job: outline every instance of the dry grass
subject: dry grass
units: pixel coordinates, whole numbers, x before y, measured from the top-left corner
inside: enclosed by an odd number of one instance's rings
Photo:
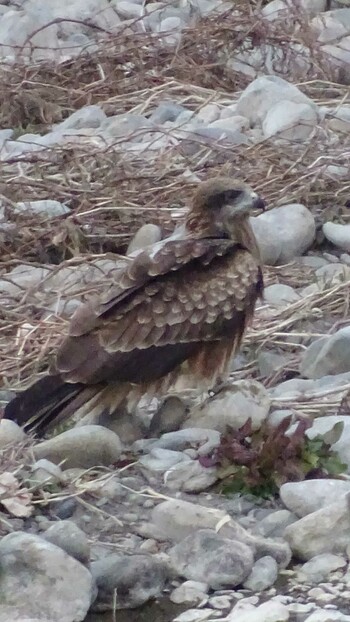
[[[121,139],[110,146],[88,140],[21,156],[0,164],[0,194],[13,228],[0,235],[1,275],[23,263],[57,270],[57,265],[75,267],[104,253],[123,253],[130,238],[143,222],[161,223],[165,234],[174,227],[174,214],[185,207],[196,179],[223,173],[243,178],[264,196],[271,206],[299,200],[309,206],[321,223],[329,210],[347,221],[346,203],[349,199],[350,183],[331,178],[325,170],[329,164],[349,166],[350,155],[345,138],[331,145],[327,129],[320,127],[312,140],[304,145],[277,146],[270,141],[247,147],[234,147],[225,143],[209,144],[203,139],[184,141],[179,145],[168,144],[160,151],[131,152],[124,150]],[[329,68],[309,31],[305,27],[305,15],[294,16],[294,24],[281,20],[268,26],[258,18],[251,4],[241,1],[239,18],[230,12],[218,18],[208,18],[185,31],[182,43],[176,50],[167,49],[156,37],[142,33],[135,21],[117,37],[108,37],[94,57],[84,56],[57,66],[46,64],[0,68],[2,127],[15,128],[17,136],[24,132],[44,133],[55,123],[86,104],[99,104],[108,115],[130,112],[149,116],[159,103],[170,99],[195,112],[212,101],[223,107],[233,102],[251,79],[227,68],[227,60],[249,46],[270,45],[281,50],[280,64],[294,61],[290,43],[303,44],[315,60],[308,76],[303,72],[287,76],[295,82],[299,81],[301,90],[323,106],[338,105],[348,98],[347,86],[330,81]],[[41,285],[9,300],[0,309],[0,375],[3,387],[18,388],[43,372],[66,327],[66,315],[54,311],[50,305],[73,294],[63,290],[47,293]],[[267,318],[261,311],[247,337],[247,344],[257,349],[265,345],[282,345],[298,353],[298,348],[285,342],[292,331],[300,332],[300,322],[324,317],[339,322],[347,315],[349,286],[344,283],[308,297]],[[50,220],[13,215],[12,202],[48,198],[63,201],[72,209],[70,215]],[[307,271],[300,275],[300,265],[267,270],[268,282],[282,281],[297,286],[308,284],[310,275]],[[83,299],[91,290],[91,283],[73,295]],[[303,27],[295,29],[295,19]]]

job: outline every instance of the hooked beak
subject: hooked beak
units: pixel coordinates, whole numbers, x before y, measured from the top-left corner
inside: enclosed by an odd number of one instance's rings
[[[259,196],[257,196],[257,197],[254,201],[252,207],[255,210],[262,211],[262,212],[266,211],[266,204],[264,200]]]

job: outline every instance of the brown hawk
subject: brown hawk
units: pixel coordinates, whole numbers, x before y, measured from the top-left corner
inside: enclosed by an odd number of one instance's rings
[[[139,395],[156,391],[163,392],[184,374],[190,375],[196,385],[204,382],[209,390],[227,371],[230,360],[239,347],[247,324],[253,314],[256,301],[263,291],[263,280],[258,247],[248,218],[256,208],[265,209],[262,199],[245,183],[219,177],[199,184],[184,223],[169,237],[147,248],[132,258],[120,272],[116,281],[98,302],[82,304],[72,317],[68,333],[57,353],[53,370],[31,387],[14,398],[5,408],[5,417],[16,421],[28,430],[34,429],[40,434],[63,419],[81,410],[86,413],[96,408],[100,412],[116,412],[121,402],[137,387]]]

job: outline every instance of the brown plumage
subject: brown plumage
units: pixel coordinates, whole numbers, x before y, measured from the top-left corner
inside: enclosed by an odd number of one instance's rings
[[[215,178],[199,185],[185,222],[172,236],[146,249],[131,259],[120,273],[118,280],[98,303],[81,305],[72,317],[68,334],[57,353],[55,364],[50,375],[40,380],[9,403],[5,410],[5,417],[13,419],[40,434],[68,416],[90,412],[96,408],[98,413],[116,411],[121,402],[137,388],[139,396],[154,391],[164,391],[177,380],[187,374],[196,385],[203,383],[209,389],[226,372],[230,360],[240,345],[247,323],[253,315],[256,300],[264,291],[258,247],[248,219],[254,209],[264,207],[262,200],[246,184],[226,178]]]

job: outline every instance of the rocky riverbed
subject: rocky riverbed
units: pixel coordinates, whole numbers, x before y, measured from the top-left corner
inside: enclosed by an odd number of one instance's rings
[[[166,236],[183,216],[195,184],[213,174],[225,174],[243,178],[265,197],[270,210],[251,220],[264,261],[266,290],[239,355],[232,361],[230,383],[211,395],[183,392],[139,404],[132,417],[122,412],[117,420],[88,416],[42,441],[28,436],[12,422],[0,420],[0,622],[103,622],[133,620],[191,622],[317,622],[350,621],[350,429],[349,286],[350,280],[349,151],[350,7],[339,0],[302,0],[298,3],[276,0],[262,4],[208,0],[145,2],[118,0],[61,1],[7,0],[0,3],[0,249],[0,343],[1,405],[44,372],[77,304],[104,289],[133,252]],[[248,474],[227,458],[233,450],[259,448],[270,442],[269,457],[278,445],[273,468],[266,472],[257,460]],[[235,432],[224,446],[227,425]]]

